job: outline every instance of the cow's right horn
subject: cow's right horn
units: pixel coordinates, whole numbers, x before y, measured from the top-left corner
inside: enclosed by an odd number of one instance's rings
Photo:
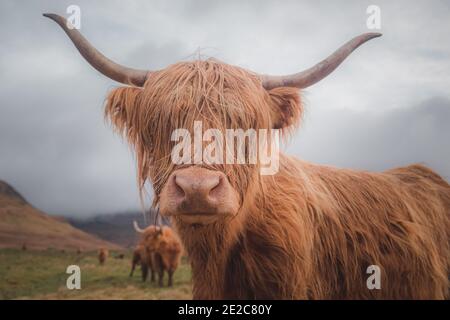
[[[143,86],[148,76],[151,72],[145,70],[141,70],[129,68],[116,63],[106,57],[101,53],[84,38],[76,28],[69,29],[67,25],[68,23],[64,17],[51,13],[45,13],[44,16],[53,20],[64,30],[80,53],[86,60],[92,66],[102,74],[114,80],[124,84],[133,85],[141,87]]]
[[[371,39],[382,36],[380,33],[365,33],[350,40],[328,57],[319,63],[308,69],[295,74],[278,76],[268,75],[261,75],[262,84],[265,89],[268,90],[279,87],[295,87],[300,89],[309,87],[323,79],[331,73],[358,47]]]
[[[133,223],[134,228],[136,231],[136,232],[140,233],[144,233],[144,230],[139,227],[137,222],[134,220]]]

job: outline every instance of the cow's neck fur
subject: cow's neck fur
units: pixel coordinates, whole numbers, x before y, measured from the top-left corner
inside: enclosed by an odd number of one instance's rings
[[[429,169],[419,165],[395,169],[379,174],[340,169],[314,165],[281,156],[279,173],[271,177],[265,177],[261,186],[251,191],[238,215],[232,219],[206,226],[198,227],[183,224],[175,218],[174,222],[191,260],[193,277],[193,295],[195,299],[268,299],[272,298],[283,299],[371,299],[375,298],[390,299],[442,299],[448,296],[448,265],[450,220],[448,216],[450,205],[450,185]],[[368,290],[366,267],[374,264],[382,267],[381,282],[384,286],[382,290]],[[410,279],[404,275],[415,275]]]
[[[300,201],[302,191],[298,183],[289,188],[287,181],[281,181],[268,177],[262,180],[262,186],[249,190],[251,196],[247,197],[242,208],[236,216],[224,221],[205,226],[185,225],[175,218],[173,222],[178,231],[191,260],[194,286],[193,293],[195,299],[213,299],[236,298],[242,299],[267,298],[307,298],[308,288],[301,284],[311,267],[303,262],[309,259],[313,239],[308,239],[298,232],[299,225],[311,224],[306,218],[296,214],[304,202]],[[278,190],[277,183],[284,184],[284,190]],[[302,252],[303,254],[292,257],[292,252]],[[293,246],[302,248],[291,249]],[[281,191],[284,197],[279,197]],[[278,270],[285,270],[282,274]],[[278,199],[283,199],[282,204]]]
[[[237,219],[231,222],[232,226],[227,226],[224,224],[215,224],[207,227],[193,226],[188,226],[176,224],[185,247],[189,255],[192,267],[192,274],[194,286],[193,291],[193,295],[195,299],[219,299],[223,298],[223,292],[225,277],[227,259],[229,255],[230,249],[238,240],[241,228],[239,219]]]

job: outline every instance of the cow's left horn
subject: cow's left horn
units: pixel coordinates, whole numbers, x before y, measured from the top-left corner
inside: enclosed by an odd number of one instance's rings
[[[101,53],[84,38],[78,30],[74,28],[70,29],[68,28],[66,19],[56,14],[47,13],[42,15],[53,20],[60,25],[72,41],[75,46],[81,54],[87,61],[90,64],[97,70],[104,75],[116,81],[126,84],[138,86],[143,86],[150,72],[148,71],[129,68],[118,64],[110,60]]]
[[[306,88],[318,82],[323,79],[336,69],[354,50],[364,43],[371,39],[382,36],[380,33],[366,33],[352,39],[345,44],[324,60],[312,67],[308,69],[295,74],[282,76],[261,75],[263,87],[268,90],[278,87],[289,87]]]
[[[138,223],[134,220],[133,223],[134,228],[136,232],[140,233],[144,233],[145,231],[139,227]]]

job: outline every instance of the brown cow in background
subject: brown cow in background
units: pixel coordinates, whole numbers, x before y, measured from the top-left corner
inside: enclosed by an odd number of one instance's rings
[[[155,281],[155,273],[158,274],[158,282],[159,286],[163,286],[164,271],[168,273],[168,286],[173,286],[173,275],[179,264],[182,252],[182,246],[178,237],[170,227],[165,226],[161,227],[151,225],[144,230],[140,229],[136,222],[134,222],[134,226],[137,232],[142,234],[139,244],[136,248],[133,257],[131,275],[134,270],[134,257],[140,257],[143,281],[146,281],[149,268],[151,272],[151,281]]]
[[[143,263],[145,263],[145,256],[144,247],[140,242],[136,247],[133,252],[131,264],[131,270],[129,276],[132,277],[135,269],[137,265],[141,266],[142,275],[143,277],[143,281],[145,281],[146,275],[144,278],[144,269],[142,268],[147,268],[146,266],[142,266]],[[152,281],[154,281],[154,275],[152,271]]]
[[[137,222],[133,222],[134,227],[136,231],[140,234],[140,239],[136,247],[133,252],[132,260],[131,265],[130,277],[132,277],[135,269],[138,264],[141,266],[142,281],[146,281],[148,274],[149,268],[151,273],[151,282],[155,281],[155,275],[152,262],[151,261],[152,256],[150,250],[146,248],[154,239],[154,235],[158,229],[155,225],[150,225],[144,230],[139,228]],[[153,247],[153,245],[150,246]]]
[[[142,247],[143,246],[139,245],[133,250],[131,266],[131,270],[129,276],[130,277],[132,277],[136,266],[141,263],[141,259],[142,253],[141,254],[142,248]]]
[[[103,265],[105,262],[109,254],[109,253],[108,249],[104,248],[100,248],[98,254],[98,258],[100,265]]]
[[[263,163],[238,165],[229,163],[207,164],[192,162],[179,165],[172,161],[171,154],[174,149],[173,131],[183,129],[193,136],[196,121],[200,121],[204,130],[212,129],[224,136],[227,129],[256,130],[280,129],[282,136],[286,136],[301,123],[304,108],[300,91],[320,81],[336,69],[357,47],[380,34],[370,33],[361,35],[349,41],[327,58],[309,69],[286,76],[269,76],[211,59],[180,62],[158,71],[131,69],[112,62],[100,53],[75,29],[68,29],[65,18],[52,14],[45,14],[61,26],[87,61],[105,75],[127,85],[113,90],[107,100],[106,115],[118,131],[124,135],[136,150],[139,186],[143,189],[147,181],[151,181],[155,194],[153,206],[158,206],[162,215],[170,217],[191,259],[193,279],[193,295],[195,299],[442,299],[449,298],[450,232],[450,185],[436,173],[422,165],[413,165],[378,173],[338,168],[310,163],[280,153],[278,173],[270,176],[259,174]],[[367,267],[375,264],[381,269],[381,289],[371,290],[367,285]],[[247,154],[247,144],[243,143],[236,152]],[[168,233],[163,229],[158,237],[164,239]]]

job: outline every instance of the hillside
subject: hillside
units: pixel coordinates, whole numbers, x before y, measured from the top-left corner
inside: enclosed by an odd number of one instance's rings
[[[54,218],[41,211],[34,208],[13,188],[5,182],[0,181],[0,248],[20,248],[25,244],[27,248],[40,250],[49,248],[74,250],[80,248],[85,251],[92,250],[96,250],[100,247],[107,247],[111,249],[120,249],[120,246],[103,240],[79,230],[63,220]]]
[[[132,225],[133,221],[136,220],[142,228],[155,222],[155,211],[150,211],[145,218],[142,212],[131,212],[112,214],[107,214],[95,216],[87,219],[69,219],[69,222],[76,228],[97,236],[102,239],[109,241],[127,248],[133,247],[138,242],[138,236]],[[163,224],[168,224],[168,221],[163,220]]]

